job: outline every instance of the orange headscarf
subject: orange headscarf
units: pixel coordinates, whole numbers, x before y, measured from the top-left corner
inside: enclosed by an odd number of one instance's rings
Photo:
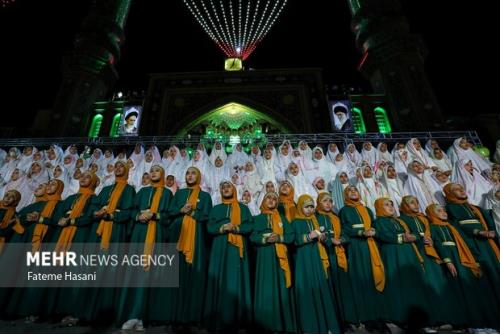
[[[285,212],[285,216],[287,219],[289,223],[291,223],[295,216],[297,209],[295,205],[294,198],[294,190],[293,186],[290,182],[286,181],[281,182],[279,189],[285,182],[289,185],[291,189],[290,194],[286,195],[286,196],[280,193],[282,192],[279,192],[279,203],[283,204]]]
[[[119,176],[115,176],[115,185],[110,195],[108,203],[105,207],[107,212],[107,214],[111,215],[115,213],[117,206],[122,194],[128,183],[129,171],[127,164],[121,161],[117,161],[114,166],[121,164],[125,170],[123,175]],[[101,241],[100,246],[101,250],[108,250],[112,233],[113,221],[109,220],[102,219],[99,224],[95,234],[101,236]]]
[[[429,222],[426,216],[420,212],[414,213],[410,208],[408,203],[413,199],[418,203],[418,199],[413,196],[409,195],[403,197],[401,203],[400,207],[400,211],[408,216],[417,218],[424,226],[425,230],[424,231],[424,236],[429,239],[431,239],[431,234],[430,229]],[[438,254],[433,245],[425,244],[424,248],[427,255],[432,257],[436,263],[441,264],[442,261]]]
[[[61,180],[55,179],[48,182],[57,182],[57,187],[55,193],[50,195],[46,194],[44,195],[44,199],[46,203],[40,215],[41,218],[51,218],[57,204],[61,199],[61,195],[64,189],[64,184]],[[32,252],[34,253],[40,250],[41,244],[48,230],[48,225],[39,222],[35,226],[33,233],[32,240]]]
[[[156,191],[151,202],[149,210],[151,212],[154,214],[158,213],[161,198],[165,189],[165,171],[161,165],[155,165],[150,168],[152,169],[156,167],[161,169],[160,173],[160,177],[158,182],[152,182],[150,187],[156,188]],[[155,220],[149,220],[148,223],[143,254],[147,256],[152,256],[155,243],[155,241],[157,224]],[[144,269],[149,271],[149,265],[147,264]]]
[[[222,182],[221,185],[221,191],[222,203],[227,205],[231,205],[231,210],[230,223],[235,226],[239,226],[241,223],[241,210],[237,198],[237,191],[235,187],[232,183],[228,182]],[[232,233],[228,233],[228,242],[234,245],[239,248],[240,258],[243,258],[243,253],[244,249],[243,244],[243,239],[241,235]],[[223,198],[222,193],[222,185],[226,183],[231,185],[233,189],[233,193],[231,198],[227,199]]]
[[[383,204],[387,201],[391,202],[393,201],[389,198],[379,198],[375,201],[374,205],[376,210],[376,216],[378,217],[382,217],[391,218],[397,221],[403,228],[406,234],[407,233],[411,233],[411,231],[406,223],[401,219],[394,217],[394,214],[390,214],[386,212],[384,206],[383,208]],[[411,243],[411,245],[420,263],[423,264],[424,261],[415,243]]]
[[[81,216],[86,205],[91,196],[93,195],[99,179],[95,174],[87,171],[82,174],[82,178],[85,174],[90,175],[91,179],[89,186],[85,187],[80,187],[78,193],[80,195],[75,197],[72,208],[69,212],[69,219],[75,219]],[[63,227],[60,235],[55,247],[56,252],[66,251],[70,249],[74,236],[77,230],[77,226],[71,225]]]
[[[446,196],[446,200],[448,203],[465,205],[476,217],[480,222],[484,229],[484,231],[488,231],[489,229],[486,221],[480,210],[476,206],[469,204],[467,199],[461,199],[457,198],[455,194],[452,191],[455,186],[462,186],[455,183],[448,183],[443,189]],[[495,254],[498,262],[500,262],[500,251],[498,247],[493,239],[487,239],[488,243]]]
[[[177,245],[177,250],[182,251],[186,258],[186,262],[192,264],[194,258],[195,248],[196,226],[196,220],[190,215],[184,214],[181,230],[179,238]],[[191,192],[187,200],[187,204],[191,205],[193,214],[195,212],[198,200],[199,194],[201,190],[200,186],[201,180],[201,173],[199,169],[195,167],[189,167],[187,171],[194,171],[196,174],[196,180],[194,184],[187,187],[191,190]]]
[[[303,211],[306,206],[310,205],[314,206],[314,200],[310,195],[304,194],[299,197],[297,205],[297,212],[294,219],[310,220],[313,224],[314,230],[320,231],[319,223],[314,213],[310,216],[306,216]],[[325,274],[328,278],[328,269],[330,265],[328,257],[325,246],[319,241],[317,243],[320,256]]]
[[[261,213],[264,214],[269,215],[272,226],[273,233],[278,235],[283,236],[283,226],[280,215],[277,209],[278,208],[270,209],[266,206],[265,201],[267,197],[274,196],[278,201],[279,195],[273,192],[268,192],[264,197],[260,207]],[[291,286],[291,271],[287,255],[287,248],[285,244],[279,243],[275,243],[275,248],[277,257],[278,257],[281,269],[285,272],[285,279],[287,288]]]
[[[376,290],[382,292],[385,287],[385,271],[383,263],[377,246],[373,237],[367,237],[366,239],[370,254],[371,263],[374,282]],[[368,231],[371,227],[371,220],[370,216],[366,207],[362,205],[359,199],[353,200],[349,198],[348,193],[352,186],[347,186],[344,191],[344,204],[355,209],[363,223],[365,231]]]
[[[442,226],[446,227],[450,230],[453,235],[457,249],[461,264],[471,270],[474,276],[481,277],[482,273],[480,268],[468,246],[456,228],[450,224],[446,221],[441,220],[437,215],[435,211],[439,206],[438,204],[430,204],[426,209],[426,213],[431,223],[438,226]]]
[[[13,189],[6,192],[6,194],[10,193],[14,195],[15,199],[11,206],[6,206],[2,200],[0,203],[0,209],[4,209],[6,211],[2,220],[0,223],[0,229],[4,229],[8,227],[14,217],[15,219],[16,208],[19,203],[21,199],[21,195],[18,191]],[[15,232],[20,234],[24,233],[24,228],[20,223],[18,219],[16,219],[13,228]],[[5,237],[0,237],[0,254],[1,254],[5,245]]]
[[[335,235],[340,240],[341,232],[341,223],[339,218],[330,211],[327,212],[322,209],[321,202],[327,199],[333,200],[329,193],[319,193],[317,200],[317,212],[328,217],[329,217],[333,227]],[[341,268],[347,273],[348,266],[347,259],[344,247],[341,245],[335,247],[335,251],[337,259],[338,265]]]

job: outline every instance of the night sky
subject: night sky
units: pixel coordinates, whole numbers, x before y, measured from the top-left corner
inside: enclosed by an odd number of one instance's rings
[[[13,4],[0,9],[0,35],[1,45],[0,60],[2,84],[1,93],[3,119],[0,126],[29,126],[25,120],[33,117],[38,109],[51,109],[61,80],[60,65],[63,54],[72,50],[72,42],[90,5],[90,0],[18,0]],[[494,12],[475,2],[476,7],[470,7],[471,2],[454,2],[451,8],[448,1],[425,0],[401,0],[413,32],[422,34],[430,52],[426,65],[428,74],[442,108],[447,115],[494,111],[487,109],[488,98],[494,94],[494,87],[484,83],[483,77],[498,69],[497,55],[490,51],[491,46],[481,41],[488,37],[493,39]],[[290,0],[281,18],[264,41],[246,62],[246,66],[257,69],[301,67],[319,67],[324,69],[324,82],[330,85],[345,84],[363,88],[369,86],[355,69],[360,57],[354,46],[354,37],[350,29],[350,15],[346,0]],[[121,77],[116,90],[147,90],[147,74],[156,72],[217,71],[223,68],[223,54],[204,33],[184,7],[182,0],[135,0],[132,5],[126,28],[126,39],[118,69]]]

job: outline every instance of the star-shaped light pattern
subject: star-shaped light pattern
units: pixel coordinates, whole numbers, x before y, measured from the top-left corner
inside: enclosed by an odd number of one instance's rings
[[[6,6],[10,5],[16,1],[14,0],[0,0],[0,3],[1,7],[8,7]]]
[[[229,58],[240,58],[244,60],[254,51],[256,47],[264,38],[279,17],[285,6],[288,0],[183,0],[185,5],[204,30],[209,36],[226,55]]]

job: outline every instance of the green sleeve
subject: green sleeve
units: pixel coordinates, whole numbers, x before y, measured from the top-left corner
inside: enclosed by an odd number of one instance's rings
[[[292,224],[286,219],[285,215],[281,214],[280,215],[283,226],[283,238],[282,243],[286,244],[290,244],[294,242],[295,236],[294,230]]]
[[[463,205],[449,204],[445,207],[448,213],[449,222],[458,229],[466,235],[471,238],[476,238],[483,239],[478,233],[484,230],[483,226],[479,221],[476,223],[461,224],[461,220],[478,219],[477,217],[471,215],[468,211]]]
[[[212,206],[212,201],[211,197],[208,193],[204,192],[200,192],[199,197],[200,202],[198,203],[195,211],[193,217],[197,222],[204,222],[208,221],[208,219]]]
[[[113,221],[117,223],[127,224],[130,220],[135,207],[134,199],[135,195],[135,191],[131,185],[127,185],[124,190],[121,196],[118,207],[113,216]]]
[[[207,226],[207,230],[209,234],[218,235],[223,234],[227,233],[221,233],[221,227],[229,222],[229,218],[227,216],[226,212],[228,212],[228,206],[223,204],[219,204],[212,208],[210,212]]]
[[[441,259],[446,263],[448,262],[452,262],[452,254],[451,247],[443,246],[442,243],[446,241],[450,241],[451,240],[446,240],[443,236],[443,230],[444,230],[448,229],[446,227],[442,227],[431,225],[430,230],[431,228],[431,233],[433,237],[433,245]]]
[[[163,191],[162,197],[159,210],[158,209],[159,219],[157,219],[157,221],[160,225],[168,226],[170,221],[169,212],[170,214],[170,204],[172,200],[173,196],[171,191],[170,190],[165,188]]]
[[[402,238],[403,233],[395,231],[391,228],[390,220],[386,218],[377,218],[375,222],[376,234],[377,239],[385,243],[398,244],[403,243]]]
[[[267,222],[268,218],[266,214],[261,214],[259,215],[254,217],[254,227],[252,232],[250,236],[250,241],[254,244],[258,246],[266,245],[264,234],[267,233],[271,233],[272,231],[268,226]]]
[[[76,218],[73,225],[80,227],[91,225],[95,220],[93,213],[97,210],[95,198],[95,195],[92,195],[88,200],[82,213],[80,217]]]
[[[253,216],[252,216],[250,211],[246,205],[243,205],[239,203],[237,204],[240,206],[241,214],[241,223],[236,233],[236,234],[247,235],[251,233],[253,229]]]
[[[309,240],[308,236],[309,232],[303,227],[304,224],[302,220],[296,220],[292,221],[292,226],[295,237],[294,239],[295,243],[295,245],[300,246],[310,243],[314,241]]]
[[[357,217],[353,215],[353,209],[349,207],[345,207],[340,210],[339,215],[341,222],[343,233],[345,235],[352,238],[360,238],[364,239],[365,238],[363,234],[364,230],[364,227],[358,227],[353,227],[353,225],[359,225],[361,226],[362,222]]]

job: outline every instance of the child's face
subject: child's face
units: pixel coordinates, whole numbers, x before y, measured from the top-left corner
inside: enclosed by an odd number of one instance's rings
[[[167,175],[166,182],[167,187],[172,187],[174,184],[174,177],[170,175],[168,177]]]
[[[307,206],[302,209],[304,214],[306,217],[310,217],[314,212],[314,207],[313,205],[309,205]]]
[[[331,199],[329,198],[322,200],[321,203],[322,209],[327,212],[331,212],[333,207],[333,203]]]
[[[242,196],[242,199],[245,204],[246,204],[250,203],[251,199],[251,194],[247,191],[245,191]]]

